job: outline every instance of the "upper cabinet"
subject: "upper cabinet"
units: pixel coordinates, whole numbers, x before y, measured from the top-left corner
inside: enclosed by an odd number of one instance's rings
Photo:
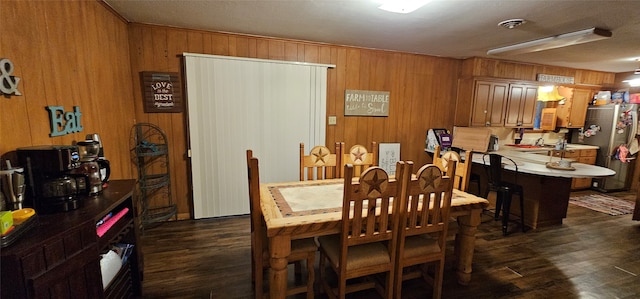
[[[534,85],[516,84],[509,84],[509,95],[506,114],[505,123],[504,122],[505,127],[518,127],[533,128],[535,119],[536,109],[537,91],[538,87]]]
[[[589,103],[593,98],[594,91],[589,89],[584,89],[563,87],[559,87],[559,93],[566,98],[557,105],[557,126],[567,128],[581,128],[585,122],[586,114]]]
[[[537,86],[515,82],[510,82],[505,80],[481,79],[460,79],[458,87],[458,98],[455,122],[455,126],[481,126],[504,127],[514,127],[533,128],[535,116]]]
[[[481,81],[476,81],[471,118],[471,126],[502,126],[504,119],[504,111],[508,96],[509,84],[495,82]]]

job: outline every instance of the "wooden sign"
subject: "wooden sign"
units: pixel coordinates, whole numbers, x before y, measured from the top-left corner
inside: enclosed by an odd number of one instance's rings
[[[389,104],[390,92],[386,91],[375,91],[353,90],[345,90],[345,109],[344,116],[388,116],[389,110]]]
[[[147,72],[141,72],[141,77],[144,107],[144,113],[170,113],[183,112],[183,106],[181,84],[177,73]]]
[[[542,82],[556,83],[565,84],[574,84],[575,80],[574,77],[564,76],[553,75],[543,74],[538,74],[537,77],[537,81]]]

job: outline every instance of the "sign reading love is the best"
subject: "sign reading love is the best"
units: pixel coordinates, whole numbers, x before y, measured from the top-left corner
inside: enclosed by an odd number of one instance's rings
[[[388,116],[389,110],[389,104],[390,92],[386,91],[376,91],[354,90],[345,90],[345,116]]]
[[[177,73],[145,72],[141,72],[141,78],[145,113],[160,112],[165,112],[169,113],[176,112],[182,112],[183,110],[180,81]]]

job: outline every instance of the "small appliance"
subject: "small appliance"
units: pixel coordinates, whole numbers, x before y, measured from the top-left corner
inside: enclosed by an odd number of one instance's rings
[[[104,153],[103,144],[99,134],[95,133],[86,135],[86,140],[91,140],[95,141],[99,143],[99,148],[97,160],[96,160],[99,166],[101,179],[103,183],[103,187],[106,187],[110,176],[110,165],[109,161],[105,158]]]
[[[78,174],[86,176],[88,180],[88,189],[90,195],[95,195],[99,193],[103,190],[103,184],[100,172],[100,168],[98,162],[97,163],[99,148],[99,142],[91,140],[78,141],[77,144],[80,161],[79,167],[71,171],[74,174]]]
[[[37,213],[47,213],[74,210],[81,206],[81,196],[87,194],[87,177],[83,174],[76,174],[72,172],[81,165],[77,146],[55,145],[46,145],[18,148],[16,151],[20,165],[24,166],[26,183],[26,190],[24,200],[24,205],[35,209]]]
[[[1,196],[5,204],[0,209],[0,210],[17,210],[22,208],[25,190],[25,179],[23,171],[23,168],[12,168],[7,170],[0,170],[0,198]]]

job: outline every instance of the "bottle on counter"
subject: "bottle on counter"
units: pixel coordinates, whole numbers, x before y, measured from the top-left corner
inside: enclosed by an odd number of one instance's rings
[[[561,138],[559,138],[555,144],[555,150],[562,150],[562,148],[563,142]]]

